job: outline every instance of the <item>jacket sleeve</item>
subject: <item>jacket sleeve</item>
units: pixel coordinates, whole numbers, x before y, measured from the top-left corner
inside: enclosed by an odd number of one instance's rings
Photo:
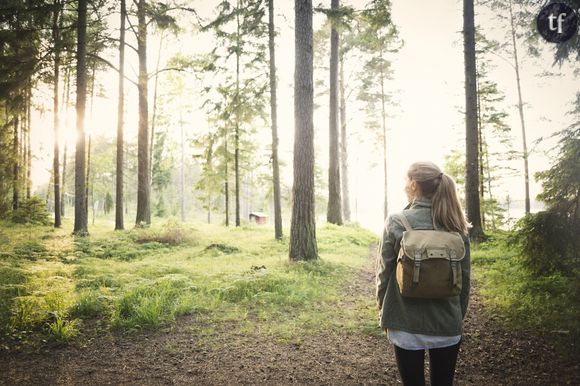
[[[385,295],[389,279],[396,266],[396,261],[400,242],[397,240],[393,229],[396,225],[393,216],[389,216],[386,221],[382,240],[377,255],[376,289],[377,302],[378,310],[382,309],[383,302]]]
[[[469,302],[470,288],[470,244],[469,239],[465,236],[465,257],[462,263],[462,290],[460,296],[460,302],[462,314],[462,318],[465,318],[467,311]]]

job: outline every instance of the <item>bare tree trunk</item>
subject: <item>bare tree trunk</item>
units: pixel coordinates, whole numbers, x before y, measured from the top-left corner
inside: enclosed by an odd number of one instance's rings
[[[482,205],[485,201],[484,192],[484,173],[483,150],[483,125],[481,108],[481,102],[479,78],[479,75],[476,71],[476,81],[477,103],[478,136],[479,153],[479,181],[480,185],[479,190],[480,198]],[[485,213],[483,204],[480,209],[481,220],[483,229],[487,228],[486,227],[485,222]]]
[[[138,87],[139,93],[139,118],[138,141],[138,174],[136,228],[151,224],[150,199],[149,158],[148,123],[148,84],[147,61],[147,32],[146,9],[146,0],[139,0],[137,8],[138,23],[137,32],[139,66]]]
[[[115,220],[115,230],[124,230],[124,215],[123,211],[124,197],[124,138],[124,82],[125,32],[126,6],[125,0],[120,0],[121,4],[119,56],[118,101],[117,122],[116,157],[116,197]]]
[[[523,101],[521,87],[518,56],[516,42],[516,37],[512,7],[512,1],[509,0],[509,5],[511,29],[512,40],[514,59],[514,65],[516,76],[518,95],[518,107],[522,132],[522,133],[524,168],[525,190],[525,212],[526,214],[530,213],[530,203],[529,180],[528,154],[526,138],[525,120],[524,117]]]
[[[224,154],[225,159],[224,182],[225,204],[225,226],[228,227],[229,225],[229,173],[228,166],[229,162],[228,145],[228,131],[227,127],[224,131],[224,144],[225,156]]]
[[[183,119],[180,111],[180,128],[181,150],[180,175],[180,216],[181,222],[185,222],[185,199],[184,197],[185,193],[184,189],[185,181],[184,173],[185,165],[185,146],[184,144],[185,140],[184,136]]]
[[[65,217],[65,207],[66,203],[65,198],[66,194],[65,193],[66,176],[67,154],[67,144],[65,140],[63,154],[62,168],[61,197],[61,217]]]
[[[89,199],[89,190],[91,193],[91,199],[93,199],[92,190],[92,185],[93,179],[91,175],[91,152],[92,138],[92,134],[93,133],[89,132],[89,137],[87,153],[87,159],[86,182],[86,192],[85,196],[86,200],[86,204],[85,207],[87,211],[87,219],[88,215],[89,205],[88,206]],[[92,67],[91,84],[90,109],[90,121],[93,122],[93,110],[94,96],[95,82],[96,62],[94,62]],[[90,204],[93,208],[93,215],[94,213],[94,201]],[[93,225],[94,223],[94,215],[93,217]]]
[[[387,152],[387,139],[386,116],[386,98],[384,85],[385,81],[385,76],[382,66],[380,72],[381,96],[381,112],[382,126],[383,152],[383,163],[384,181],[383,179],[384,187],[384,192],[383,215],[385,219],[388,217],[388,175]],[[381,59],[383,54],[381,49]]]
[[[66,203],[65,199],[66,191],[65,193],[66,183],[66,178],[67,156],[67,143],[65,140],[64,147],[62,166],[61,203],[61,214],[63,218],[65,215],[65,207]],[[66,82],[64,103],[63,108],[65,112],[65,127],[68,127],[68,114],[70,102],[70,69],[67,65],[65,75],[66,73]],[[61,25],[62,23],[62,17],[61,19]]]
[[[160,37],[158,54],[155,73],[154,89],[153,102],[153,107],[151,123],[150,145],[149,154],[149,170],[150,178],[152,178],[152,166],[153,160],[154,142],[155,142],[154,138],[156,125],[157,111],[158,87],[158,82],[161,56],[163,39],[163,30]]]
[[[240,180],[239,157],[240,126],[239,109],[240,100],[239,96],[240,86],[239,88],[240,70],[240,57],[241,53],[240,44],[240,27],[239,12],[241,5],[241,1],[237,0],[237,5],[236,20],[237,24],[236,37],[236,83],[235,106],[236,119],[235,134],[235,142],[234,163],[235,185],[235,221],[236,227],[240,226]]]
[[[20,205],[19,188],[19,165],[20,161],[19,150],[19,117],[18,113],[15,113],[13,123],[14,132],[13,143],[13,188],[12,209],[14,210],[18,209]]]
[[[339,138],[338,119],[338,61],[339,38],[335,23],[331,19],[330,52],[330,83],[329,128],[329,170],[328,177],[329,195],[327,211],[327,222],[339,225],[343,224],[342,215],[342,204],[341,193],[340,170]],[[339,0],[331,0],[331,9],[337,12],[339,5]]]
[[[342,206],[344,218],[344,221],[350,222],[351,220],[350,202],[349,191],[348,166],[348,149],[346,111],[344,78],[344,55],[341,54],[339,61],[339,96],[340,94],[339,107],[341,128],[340,133],[341,133],[340,148],[340,173],[342,189]]]
[[[86,176],[85,175],[85,133],[84,128],[86,100],[86,34],[87,0],[78,0],[77,44],[77,98],[76,102],[77,118],[77,139],[75,157],[75,209],[74,234],[83,236],[88,234],[87,223],[87,217],[85,193]]]
[[[32,87],[30,79],[29,80],[27,90],[27,112],[26,110],[27,118],[27,127],[26,134],[27,138],[26,140],[27,144],[26,151],[27,152],[26,157],[26,198],[29,199],[31,198],[31,187],[32,183],[31,178],[32,162],[31,139],[31,132],[32,122],[31,118],[32,102]]]
[[[54,215],[55,213],[54,227],[59,228],[61,227],[61,213],[60,184],[59,145],[59,92],[58,88],[59,84],[60,58],[59,18],[60,12],[60,4],[55,0],[55,8],[53,12],[53,17],[52,32],[54,44],[54,77],[53,100],[53,115],[54,137],[53,171],[54,175]]]
[[[270,72],[270,96],[271,118],[272,144],[272,157],[273,179],[274,207],[275,239],[281,240],[283,235],[281,208],[280,185],[279,165],[278,154],[277,109],[277,86],[275,56],[275,38],[274,15],[274,0],[268,0],[269,14],[269,50],[270,60],[269,64]]]
[[[465,183],[466,195],[467,216],[472,225],[470,229],[470,235],[474,241],[481,241],[484,237],[481,221],[480,211],[479,182],[478,147],[477,110],[476,71],[475,46],[475,35],[474,4],[473,0],[464,0],[464,44],[465,78],[466,114],[466,179]]]
[[[294,98],[295,134],[293,163],[294,169],[293,199],[290,237],[289,256],[290,260],[313,260],[318,258],[316,236],[315,211],[314,176],[314,157],[313,100],[313,57],[312,0],[295,0],[295,62],[294,85],[295,89]]]

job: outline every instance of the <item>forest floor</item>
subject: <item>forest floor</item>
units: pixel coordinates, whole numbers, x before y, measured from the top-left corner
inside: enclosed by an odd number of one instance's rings
[[[241,331],[235,323],[225,322],[218,325],[200,316],[181,316],[169,328],[129,335],[88,328],[82,340],[62,347],[49,346],[33,350],[7,351],[0,349],[0,384],[11,385],[91,384],[140,385],[182,384],[203,385],[261,384],[266,385],[304,384],[328,385],[401,384],[392,350],[385,335],[379,331],[367,333],[336,329],[302,335],[298,340],[280,341],[261,333],[259,324],[251,331]],[[456,372],[456,385],[580,385],[580,363],[577,358],[562,355],[545,339],[532,333],[514,332],[503,329],[487,312],[478,294],[477,283],[473,291]],[[344,290],[339,306],[356,308],[361,294],[372,298],[374,290],[374,260],[369,257],[368,262]]]

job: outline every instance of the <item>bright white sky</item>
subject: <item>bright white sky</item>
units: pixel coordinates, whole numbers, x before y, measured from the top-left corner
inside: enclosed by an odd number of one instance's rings
[[[388,123],[389,207],[391,211],[399,210],[406,204],[403,189],[404,175],[409,164],[417,160],[431,160],[443,167],[444,157],[453,149],[461,150],[464,146],[464,91],[462,25],[462,0],[423,1],[419,0],[393,0],[393,18],[405,43],[404,48],[392,58],[394,63],[394,79],[388,86],[399,106],[390,106]],[[553,67],[551,53],[539,60],[523,58],[521,72],[523,96],[528,105],[525,109],[529,149],[535,139],[547,136],[571,124],[571,117],[567,115],[576,91],[580,90],[580,79],[573,76],[573,66]],[[380,150],[365,141],[369,134],[362,129],[364,114],[351,108],[347,113],[349,117],[351,201],[353,219],[378,232],[382,224],[382,171]],[[293,0],[276,0],[277,16],[275,21],[280,34],[277,38],[277,60],[279,83],[279,123],[281,156],[288,166],[282,176],[291,184],[293,136],[293,108],[294,36],[293,25],[294,19]],[[508,122],[511,126],[517,150],[521,150],[521,130],[516,106],[517,96],[514,70],[505,60],[494,58],[495,69],[490,73],[506,96],[505,109],[509,114]],[[95,123],[86,122],[94,132],[114,136],[116,125],[116,75],[111,71],[101,77],[108,98],[96,98],[93,115]],[[47,180],[51,161],[52,137],[50,112],[42,117],[42,135],[37,136],[39,148],[36,153],[40,158],[34,165],[34,182],[38,185]],[[328,168],[328,115],[326,107],[315,112],[316,147],[319,153],[316,162],[324,169]],[[162,55],[162,61],[175,52],[203,52],[213,46],[209,36],[182,37],[178,46],[168,47]],[[523,175],[503,181],[495,194],[502,202],[508,192],[514,202],[523,199]],[[127,138],[136,138],[137,99],[134,87],[127,83]],[[483,11],[475,19],[483,27],[488,37],[504,41],[502,21]],[[530,174],[547,169],[551,163],[542,152],[550,147],[543,143],[530,156]],[[197,0],[193,4],[202,16],[211,16],[216,0]],[[152,35],[149,47],[149,69],[153,69],[157,58],[158,40]],[[199,110],[191,116],[192,126],[199,121],[202,126],[190,130],[205,130],[206,120]],[[128,76],[136,75],[136,60],[128,49]],[[536,76],[546,70],[560,75],[544,79]],[[532,181],[531,194],[534,198],[540,191],[539,185]],[[361,9],[367,1],[353,0],[348,3]],[[72,129],[68,129],[69,149],[73,148]],[[323,16],[316,15],[315,29],[324,21]],[[264,132],[264,147],[268,144],[270,136],[268,129]],[[47,93],[37,97],[50,104]],[[521,170],[523,161],[511,165]],[[68,125],[75,124],[73,114]]]

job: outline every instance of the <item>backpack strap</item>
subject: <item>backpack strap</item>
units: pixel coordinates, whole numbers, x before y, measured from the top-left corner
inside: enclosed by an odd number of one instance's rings
[[[413,230],[413,229],[405,215],[402,212],[398,217],[401,221],[406,231],[409,231]]]

